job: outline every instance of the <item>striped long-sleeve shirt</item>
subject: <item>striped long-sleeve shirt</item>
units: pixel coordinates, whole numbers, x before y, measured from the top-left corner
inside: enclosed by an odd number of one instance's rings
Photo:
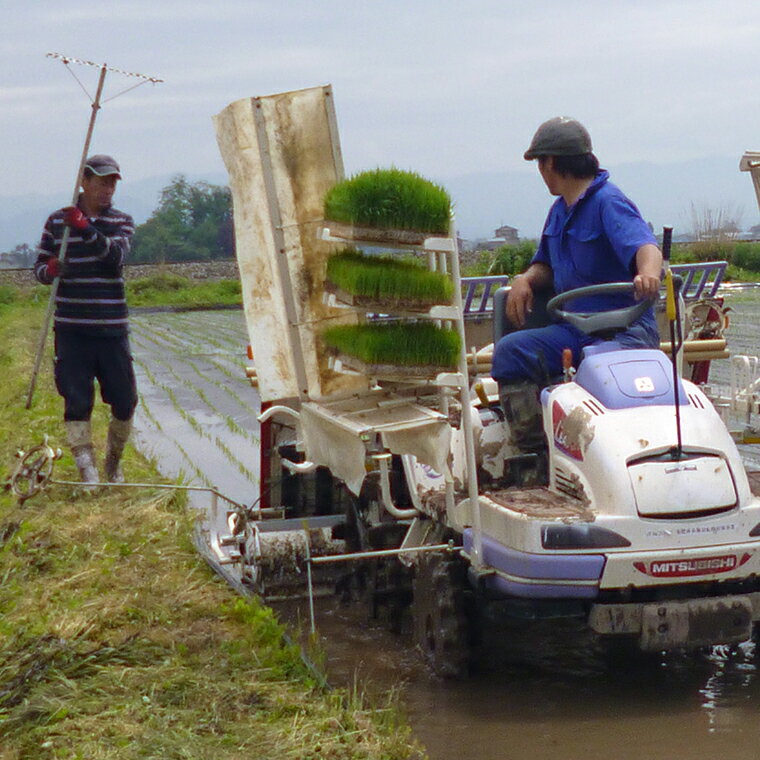
[[[134,223],[131,216],[110,206],[90,221],[90,226],[82,232],[71,229],[62,272],[57,290],[54,320],[55,329],[105,336],[125,335],[128,331],[128,315],[122,270],[134,230]],[[47,272],[47,263],[50,258],[59,255],[66,226],[64,222],[64,210],[60,209],[49,216],[44,228],[34,269],[36,279],[43,284],[51,284],[53,280]]]

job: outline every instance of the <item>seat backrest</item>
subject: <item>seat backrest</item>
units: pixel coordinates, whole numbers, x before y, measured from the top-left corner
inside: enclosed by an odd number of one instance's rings
[[[493,339],[495,344],[503,336],[518,329],[531,329],[545,326],[551,323],[546,307],[547,303],[554,295],[554,290],[534,291],[533,309],[527,318],[526,323],[522,328],[515,326],[508,318],[506,314],[506,302],[511,286],[505,286],[496,290],[493,297]]]

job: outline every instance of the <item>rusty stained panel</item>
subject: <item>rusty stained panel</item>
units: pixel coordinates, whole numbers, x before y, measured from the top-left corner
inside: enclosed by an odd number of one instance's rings
[[[527,516],[545,519],[555,519],[590,522],[595,520],[595,512],[581,502],[550,490],[544,487],[512,488],[485,492],[492,501],[513,511],[522,513]]]
[[[273,226],[264,183],[259,146],[252,114],[252,100],[247,98],[233,103],[214,118],[219,147],[229,175],[233,199],[237,261],[240,273],[247,329],[253,351],[262,401],[267,401],[298,396],[284,301],[276,296],[281,290],[274,252]]]
[[[336,246],[318,240],[318,230],[322,225],[324,193],[338,180],[327,109],[329,96],[322,87],[234,102],[216,118],[218,141],[229,172],[234,200],[237,251],[246,308],[246,318],[263,401],[295,397],[305,390],[309,398],[318,399],[339,392],[367,389],[367,378],[330,372],[317,335],[325,325],[357,320],[356,313],[327,307],[323,302],[323,288],[326,259]],[[298,389],[296,367],[302,363],[306,387]],[[297,331],[292,332],[286,307],[291,300]],[[260,124],[258,133],[253,109],[258,109]],[[266,181],[267,162],[271,167],[270,183]],[[286,268],[278,258],[286,256]]]
[[[264,98],[260,101],[268,129],[273,170],[277,181],[277,199],[282,217],[285,249],[295,300],[301,345],[308,384],[308,397],[314,400],[349,391],[368,389],[366,378],[332,372],[328,367],[328,359],[321,345],[319,334],[328,325],[357,322],[356,312],[328,307],[324,302],[324,285],[327,259],[338,247],[320,240],[318,234],[323,225],[323,200],[326,193],[341,177],[334,160],[328,110],[332,105],[323,87],[283,94],[274,98]]]

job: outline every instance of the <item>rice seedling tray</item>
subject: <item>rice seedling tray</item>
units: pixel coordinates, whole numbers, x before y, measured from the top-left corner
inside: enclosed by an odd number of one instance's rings
[[[362,228],[421,231],[422,239],[437,234],[446,234],[451,220],[451,198],[444,188],[413,172],[393,168],[387,169],[377,169],[359,173],[334,185],[326,194],[324,200],[324,218]]]
[[[328,350],[332,361],[333,367],[336,371],[347,370],[380,380],[403,382],[428,382],[434,380],[438,374],[452,372],[452,366],[427,365],[423,366],[413,366],[386,364],[375,364],[367,363],[356,357],[334,351]]]
[[[336,301],[341,305],[354,308],[362,311],[383,314],[402,315],[406,313],[416,317],[429,314],[430,310],[437,306],[449,306],[449,304],[434,300],[423,301],[419,300],[410,301],[405,299],[383,298],[352,294],[347,292],[331,282],[326,281],[324,285],[325,292],[335,297]],[[436,314],[435,318],[447,318]],[[448,318],[455,318],[449,314]]]
[[[329,328],[321,334],[326,351],[358,358],[365,366],[398,366],[403,374],[410,368],[423,368],[422,373],[427,375],[439,368],[451,369],[456,366],[461,344],[459,336],[455,331],[438,327],[429,322],[424,321],[415,324],[397,323],[370,323],[354,325],[337,325]]]
[[[411,230],[377,228],[358,226],[346,223],[331,221],[326,221],[325,230],[330,238],[360,243],[372,243],[418,247],[423,246],[428,238],[441,237],[441,235]]]

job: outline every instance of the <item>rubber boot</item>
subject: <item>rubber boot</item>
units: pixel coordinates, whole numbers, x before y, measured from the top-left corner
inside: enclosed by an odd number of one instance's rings
[[[501,404],[508,427],[509,441],[522,453],[509,459],[510,479],[513,485],[544,485],[548,482],[547,461],[547,450],[537,386],[533,383],[525,381],[517,383],[500,383],[499,387]]]
[[[123,421],[112,417],[108,428],[107,447],[104,468],[107,481],[113,483],[120,483],[124,482],[124,478],[120,464],[121,459],[125,445],[130,435],[132,427],[132,419]]]
[[[99,483],[99,477],[95,461],[94,451],[92,443],[90,421],[66,421],[65,424],[68,441],[83,483]]]

